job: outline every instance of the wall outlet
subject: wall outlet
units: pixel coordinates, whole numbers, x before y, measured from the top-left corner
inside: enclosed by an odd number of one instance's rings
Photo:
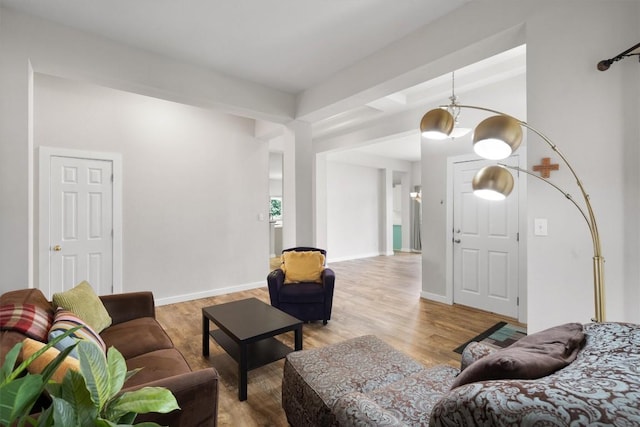
[[[545,218],[535,218],[534,221],[534,235],[539,236],[547,236],[548,234],[547,223],[547,219]]]

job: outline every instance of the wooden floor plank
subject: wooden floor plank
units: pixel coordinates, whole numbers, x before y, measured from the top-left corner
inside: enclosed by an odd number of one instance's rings
[[[373,334],[426,365],[447,364],[458,367],[461,358],[453,349],[500,321],[505,321],[522,326],[513,319],[462,306],[437,303],[420,298],[421,286],[421,258],[419,254],[398,253],[394,256],[384,256],[333,263],[329,266],[337,273],[332,318],[325,327],[321,321],[303,325],[304,349],[320,347],[362,335]],[[281,404],[282,360],[248,372],[248,399],[244,402],[238,401],[237,378],[238,373],[237,364],[212,339],[210,343],[210,357],[202,357],[201,322],[201,308],[207,306],[252,297],[270,303],[265,278],[265,287],[257,289],[158,307],[156,316],[193,369],[214,366],[220,374],[219,426],[288,426]],[[286,344],[293,347],[293,332],[278,337]],[[277,265],[277,260],[273,260],[272,266]]]

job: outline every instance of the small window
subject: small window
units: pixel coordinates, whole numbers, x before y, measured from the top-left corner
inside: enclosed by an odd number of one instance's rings
[[[282,202],[281,198],[277,197],[271,197],[270,200],[270,220],[281,220],[282,216]]]

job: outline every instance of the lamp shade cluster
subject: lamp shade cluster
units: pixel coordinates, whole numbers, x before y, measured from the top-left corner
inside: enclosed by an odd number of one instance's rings
[[[523,137],[522,128],[526,128],[541,138],[561,159],[575,178],[584,202],[584,208],[579,205],[570,194],[548,180],[519,167],[496,165],[484,167],[477,172],[472,181],[472,187],[476,196],[491,200],[503,200],[510,194],[514,186],[514,179],[507,167],[520,171],[539,179],[561,192],[577,208],[584,218],[591,234],[593,245],[593,267],[595,315],[592,320],[596,322],[605,321],[604,265],[598,229],[589,196],[573,168],[567,159],[549,138],[525,122],[492,109],[475,106],[457,104],[451,100],[457,109],[466,108],[479,110],[495,114],[479,123],[474,132],[473,139],[474,152],[485,159],[498,160],[508,158],[520,145]],[[451,136],[456,123],[456,119],[446,107],[428,111],[423,117],[420,124],[420,131],[425,138],[434,139],[445,139]]]
[[[511,116],[503,115],[496,115],[483,120],[475,129],[473,136],[473,148],[476,154],[484,158],[492,160],[498,160],[508,158],[520,145],[523,137],[522,128],[519,121]],[[513,188],[514,182],[512,175],[506,168],[497,165],[483,168],[475,174],[472,184],[475,196],[491,200],[502,200],[510,194]],[[421,135],[429,139],[444,139],[450,137],[454,129],[455,119],[448,110],[440,108],[428,111],[423,117],[420,124]]]

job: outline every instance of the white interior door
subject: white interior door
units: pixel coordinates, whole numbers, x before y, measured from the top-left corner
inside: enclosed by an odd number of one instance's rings
[[[50,156],[49,260],[49,284],[51,293],[59,292],[73,287],[83,280],[87,280],[99,295],[113,293],[113,162],[106,160],[97,160],[57,156]]]
[[[518,314],[518,181],[516,176],[513,192],[503,201],[488,201],[474,196],[471,183],[474,175],[480,168],[496,163],[490,161],[479,160],[454,163],[453,249],[453,272],[454,302],[492,312],[517,318]],[[502,162],[517,165],[517,159],[511,158]]]

